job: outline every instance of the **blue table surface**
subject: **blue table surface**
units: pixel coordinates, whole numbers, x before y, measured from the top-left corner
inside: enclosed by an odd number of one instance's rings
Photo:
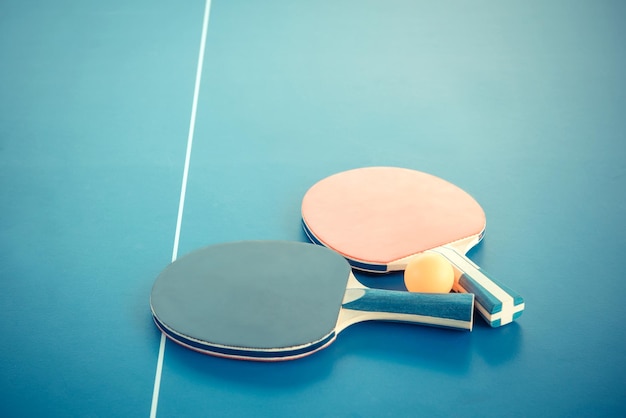
[[[626,3],[622,1],[361,1],[213,0],[203,45],[204,2],[200,0],[1,1],[0,8],[0,416],[259,416],[529,416],[626,416],[625,284],[622,275],[626,206]],[[478,316],[472,333],[390,323],[364,323],[346,330],[331,347],[301,360],[271,364],[228,360],[202,355],[166,342],[160,378],[156,378],[161,335],[150,319],[149,299],[152,282],[173,257],[211,243],[247,239],[307,240],[299,224],[302,194],[316,181],[338,171],[373,165],[395,165],[432,173],[463,187],[481,203],[489,219],[486,237],[469,255],[476,262],[526,298],[526,312],[516,323],[492,330]],[[179,240],[175,240],[188,138],[193,138]],[[401,275],[361,278],[376,287],[402,288]],[[191,115],[200,51],[204,51],[195,118]]]

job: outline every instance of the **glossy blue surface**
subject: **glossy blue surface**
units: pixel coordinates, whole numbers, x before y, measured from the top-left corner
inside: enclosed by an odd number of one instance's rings
[[[622,279],[626,196],[626,54],[625,3],[618,1],[352,1],[213,1],[179,249],[181,255],[208,244],[244,239],[281,239],[307,241],[300,224],[300,200],[311,184],[333,173],[366,165],[396,165],[429,172],[461,186],[478,200],[487,213],[487,236],[469,255],[475,262],[524,296],[527,310],[515,323],[494,330],[477,318],[472,334],[398,324],[358,324],[342,333],[335,344],[308,358],[276,365],[218,359],[166,344],[157,416],[313,416],[626,416],[625,306],[626,282]],[[149,296],[154,279],[171,260],[205,3],[157,0],[28,2],[4,0],[0,3],[0,354],[1,416],[149,416],[160,336],[150,317]],[[358,276],[370,286],[401,288],[401,276]]]

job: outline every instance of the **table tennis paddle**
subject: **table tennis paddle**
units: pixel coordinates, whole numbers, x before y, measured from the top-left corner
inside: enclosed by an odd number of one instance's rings
[[[477,310],[493,328],[512,322],[523,314],[524,300],[519,294],[490,277],[465,256],[466,252],[482,240],[485,231],[486,219],[483,209],[470,195],[458,187],[438,177],[414,170],[392,167],[368,167],[341,172],[319,181],[306,192],[302,202],[302,220],[305,231],[311,241],[329,248],[344,256],[355,269],[379,273],[403,270],[413,257],[425,251],[435,251],[446,257],[455,268],[457,275],[453,290],[475,294]]]
[[[474,296],[469,294],[412,294],[407,292],[366,288],[354,278],[350,265],[342,256],[326,248],[309,243],[282,241],[242,241],[208,246],[181,257],[165,268],[154,282],[150,301],[153,318],[159,329],[169,338],[179,344],[200,352],[228,358],[269,361],[296,359],[321,350],[333,342],[341,331],[355,323],[368,320],[396,321],[471,331]]]

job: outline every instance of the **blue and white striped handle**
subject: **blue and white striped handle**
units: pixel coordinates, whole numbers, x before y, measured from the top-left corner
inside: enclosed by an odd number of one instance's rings
[[[473,324],[474,294],[437,294],[411,293],[408,292],[366,288],[347,288],[344,298],[342,308],[337,326],[337,332],[357,322],[376,320],[403,322],[447,328],[471,331]]]
[[[444,256],[460,273],[459,279],[455,283],[453,290],[458,292],[475,294],[476,307],[483,318],[493,327],[498,327],[512,322],[521,316],[525,307],[523,297],[511,289],[490,277],[463,254],[450,247],[440,247],[434,251]]]

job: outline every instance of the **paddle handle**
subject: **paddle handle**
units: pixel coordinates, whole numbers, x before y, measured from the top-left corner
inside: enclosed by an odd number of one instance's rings
[[[379,320],[403,322],[462,330],[472,330],[473,321],[474,295],[465,293],[430,294],[367,288],[351,288],[346,290],[338,328],[342,329],[354,323],[369,320]]]
[[[523,297],[518,293],[494,279],[476,265],[463,254],[450,247],[441,247],[435,250],[451,262],[456,271],[455,282],[453,290],[458,292],[475,294],[476,306],[477,310],[490,326],[497,327],[510,323],[522,315],[525,306]]]

